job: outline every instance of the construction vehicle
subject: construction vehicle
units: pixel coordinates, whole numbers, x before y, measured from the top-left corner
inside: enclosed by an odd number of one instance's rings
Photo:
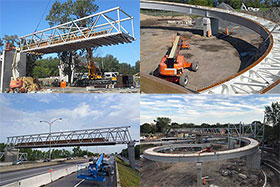
[[[117,78],[119,74],[119,72],[105,72],[104,75],[106,79],[111,79],[113,84],[116,84],[117,82]]]
[[[179,51],[182,49],[188,49],[189,47],[190,41],[184,38],[178,33],[174,40],[172,44],[172,47],[162,59],[154,75],[167,80],[171,82],[178,83],[185,88],[188,83],[189,79],[188,78],[186,69],[188,69],[195,72],[199,69],[198,62],[189,63],[185,58],[184,55],[179,55]]]
[[[110,168],[108,165],[108,164],[103,163],[104,155],[105,154],[101,154],[101,155],[95,163],[94,159],[90,164],[89,162],[89,166],[84,170],[79,171],[80,174],[77,175],[77,178],[89,180],[103,182],[105,182],[106,179],[105,176],[109,176],[111,173]]]
[[[90,86],[104,86],[112,84],[112,79],[106,79],[104,75],[104,72],[101,71],[100,68],[96,66],[92,56],[92,52],[90,48],[87,48],[88,57],[89,61],[88,66],[88,74],[87,78],[82,79],[78,79],[75,83],[75,86],[79,86],[83,87]]]

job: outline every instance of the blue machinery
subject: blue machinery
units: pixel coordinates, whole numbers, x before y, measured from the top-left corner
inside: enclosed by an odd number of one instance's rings
[[[103,182],[105,182],[106,178],[105,179],[106,174],[109,174],[108,170],[109,168],[103,164],[103,157],[104,159],[103,153],[98,159],[97,161],[92,163],[84,170],[79,171],[80,174],[77,175],[77,178],[89,180]]]

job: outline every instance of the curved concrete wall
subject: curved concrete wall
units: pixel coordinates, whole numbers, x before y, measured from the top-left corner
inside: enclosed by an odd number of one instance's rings
[[[163,146],[155,147],[148,149],[144,151],[144,158],[148,159],[148,160],[164,162],[204,162],[222,160],[237,158],[255,153],[259,149],[259,145],[258,141],[255,140],[250,138],[242,138],[241,141],[245,142],[247,145],[243,147],[238,148],[229,150],[206,153],[202,153],[200,154],[196,153],[188,154],[176,154],[164,153],[160,153],[157,151],[161,151],[172,148],[171,146]],[[182,147],[182,145],[172,145],[172,147],[173,148],[180,147]]]

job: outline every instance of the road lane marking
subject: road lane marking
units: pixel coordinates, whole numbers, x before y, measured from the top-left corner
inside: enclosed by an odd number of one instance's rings
[[[75,187],[79,186],[81,183],[85,181],[85,179],[82,179],[79,183],[74,186]]]

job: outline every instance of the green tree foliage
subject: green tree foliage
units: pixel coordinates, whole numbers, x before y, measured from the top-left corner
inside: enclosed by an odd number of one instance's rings
[[[167,117],[159,117],[155,120],[154,121],[156,126],[157,132],[165,133],[168,129],[169,126],[171,122],[171,119]]]
[[[38,60],[36,61],[34,67],[33,65],[33,69],[32,76],[35,78],[41,78],[53,76],[58,76],[59,74],[58,66],[60,61],[58,58],[47,58],[49,59],[44,59]]]
[[[81,146],[76,146],[78,147],[74,147],[72,150],[73,152],[73,156],[80,157],[78,156],[83,156],[83,153],[80,147]]]
[[[119,60],[111,55],[109,54],[104,57],[98,57],[93,60],[96,62],[97,62],[99,68],[103,70],[101,71],[108,72],[119,72],[120,74],[127,75],[133,75],[139,72],[140,72],[140,61],[135,62],[135,66],[131,66],[130,64],[124,63],[119,63]]]
[[[272,103],[271,106],[266,106],[265,109],[265,117],[268,123],[269,122],[273,127],[273,139],[276,140],[280,140],[280,103],[278,102],[274,102],[276,103]]]
[[[152,129],[153,130],[151,125],[147,123],[145,123],[141,125],[140,128],[140,133],[152,133]]]
[[[55,1],[51,8],[49,12],[49,14],[46,18],[46,19],[51,27],[52,26],[59,24],[65,23],[70,21],[73,19],[77,19],[93,14],[98,10],[98,6],[95,4],[95,0],[88,0],[86,1],[82,0],[78,0],[74,2],[70,0],[63,3],[58,2],[60,1]],[[72,57],[76,59],[77,55],[82,56],[85,51],[83,48],[83,50],[75,51],[67,51],[59,53],[58,54],[59,58],[66,64],[64,69],[64,73],[68,75],[68,79],[70,83],[72,74],[71,73],[71,69]],[[87,20],[82,21],[80,26],[86,27],[89,24],[93,23],[93,19],[87,19]],[[76,60],[75,63],[75,67],[80,67],[78,66],[80,62]]]

